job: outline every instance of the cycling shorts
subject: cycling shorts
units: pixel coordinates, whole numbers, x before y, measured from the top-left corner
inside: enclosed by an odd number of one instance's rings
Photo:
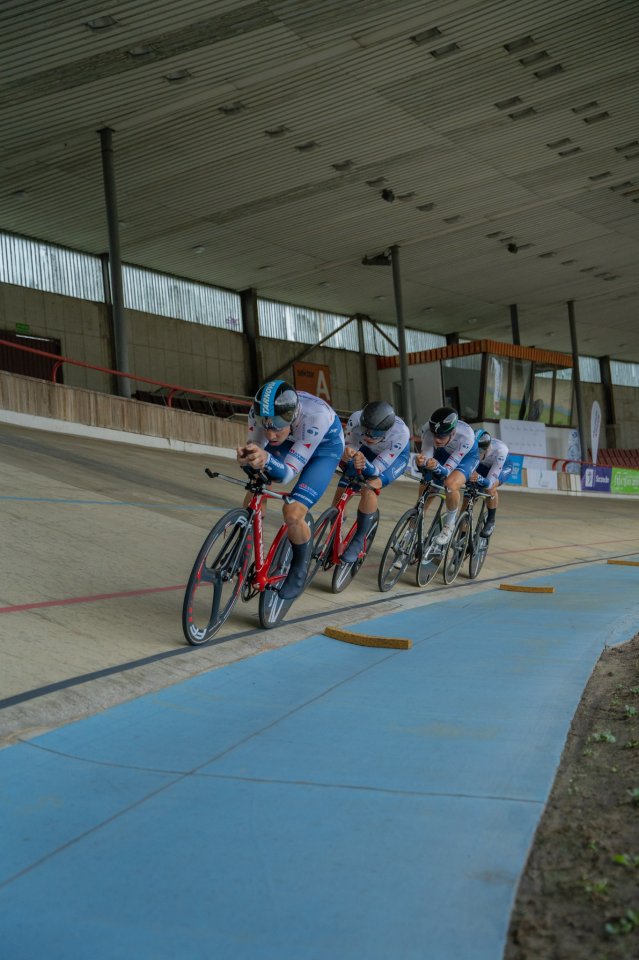
[[[385,470],[376,476],[382,481],[382,488],[386,487],[406,471],[410,457],[410,444],[407,444],[403,451],[398,455],[393,463]],[[372,463],[379,454],[370,448],[363,445],[359,449],[369,463]],[[346,487],[349,481],[349,477],[345,475],[339,480],[338,487]],[[366,478],[367,480],[376,479],[374,475]]]
[[[497,486],[498,486],[505,482],[512,473],[513,468],[512,463],[505,463],[497,479]],[[481,463],[476,468],[478,474],[483,477],[487,476],[490,469],[488,465]]]

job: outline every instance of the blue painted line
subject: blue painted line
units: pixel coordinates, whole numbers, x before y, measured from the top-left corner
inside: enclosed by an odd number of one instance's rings
[[[193,510],[226,511],[229,507],[219,507],[208,505],[195,505],[187,504],[142,502],[136,501],[111,501],[76,499],[8,496],[0,496],[1,501],[17,501],[80,505],[119,506],[134,506],[148,508],[167,508],[179,510]]]
[[[444,960],[491,960],[502,955],[517,882],[552,784],[575,707],[603,645],[633,637],[639,621],[638,568],[597,565],[526,581],[556,587],[556,594],[513,594],[495,589],[470,595],[461,590],[445,601],[351,625],[356,631],[413,637],[411,651],[359,647],[319,636],[215,670],[0,752],[0,803],[5,817],[0,860],[0,903],[4,951],[11,957],[50,956],[84,960],[88,944],[95,960],[110,960],[121,953],[164,960],[183,954],[191,960],[330,960],[408,960],[426,956]]]

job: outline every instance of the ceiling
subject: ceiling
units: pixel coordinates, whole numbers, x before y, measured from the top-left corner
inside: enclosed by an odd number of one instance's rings
[[[639,4],[632,0],[144,0],[3,0],[0,12],[0,228],[94,253],[107,249],[99,128],[112,127],[123,260],[135,264],[237,290],[254,286],[259,295],[338,313],[363,313],[383,322],[396,322],[391,267],[362,265],[362,259],[398,245],[406,325],[441,334],[511,340],[510,304],[517,303],[521,344],[571,352],[566,301],[574,300],[580,353],[639,362]]]

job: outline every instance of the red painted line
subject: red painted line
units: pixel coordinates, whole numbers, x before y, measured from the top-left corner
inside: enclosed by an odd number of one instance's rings
[[[4,607],[0,607],[0,614],[19,612],[35,609],[76,604],[85,603],[150,594],[175,590],[185,590],[186,584],[179,585],[153,588],[147,588],[138,590],[97,595],[38,602],[19,605],[12,605]]]

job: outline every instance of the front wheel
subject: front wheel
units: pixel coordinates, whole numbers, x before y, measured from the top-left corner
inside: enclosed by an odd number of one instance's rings
[[[316,524],[313,540],[313,546],[305,586],[308,587],[320,569],[328,569],[331,564],[332,538],[333,526],[337,513],[337,507],[330,507],[321,514]]]
[[[382,556],[378,573],[378,587],[381,592],[386,592],[391,589],[408,566],[414,553],[417,535],[418,511],[413,507],[405,513],[396,524],[384,549]]]
[[[335,567],[332,580],[332,592],[337,593],[342,592],[358,573],[368,554],[375,538],[379,523],[379,511],[377,511],[371,528],[365,539],[363,550],[357,559],[351,563],[346,563],[340,562]]]
[[[435,543],[435,539],[443,529],[442,510],[441,505],[437,511],[422,544],[421,551],[416,571],[416,584],[421,587],[426,586],[434,577],[439,569],[443,556],[443,548]]]
[[[470,532],[470,526],[469,517],[467,512],[463,512],[456,522],[454,530],[446,550],[443,565],[443,579],[446,584],[451,584],[456,578],[466,557],[467,550]]]
[[[208,643],[229,616],[237,599],[248,570],[252,549],[252,541],[249,512],[238,507],[224,515],[213,528],[205,540],[199,552],[189,578],[183,602],[182,621],[184,635],[189,644],[196,646]]]

